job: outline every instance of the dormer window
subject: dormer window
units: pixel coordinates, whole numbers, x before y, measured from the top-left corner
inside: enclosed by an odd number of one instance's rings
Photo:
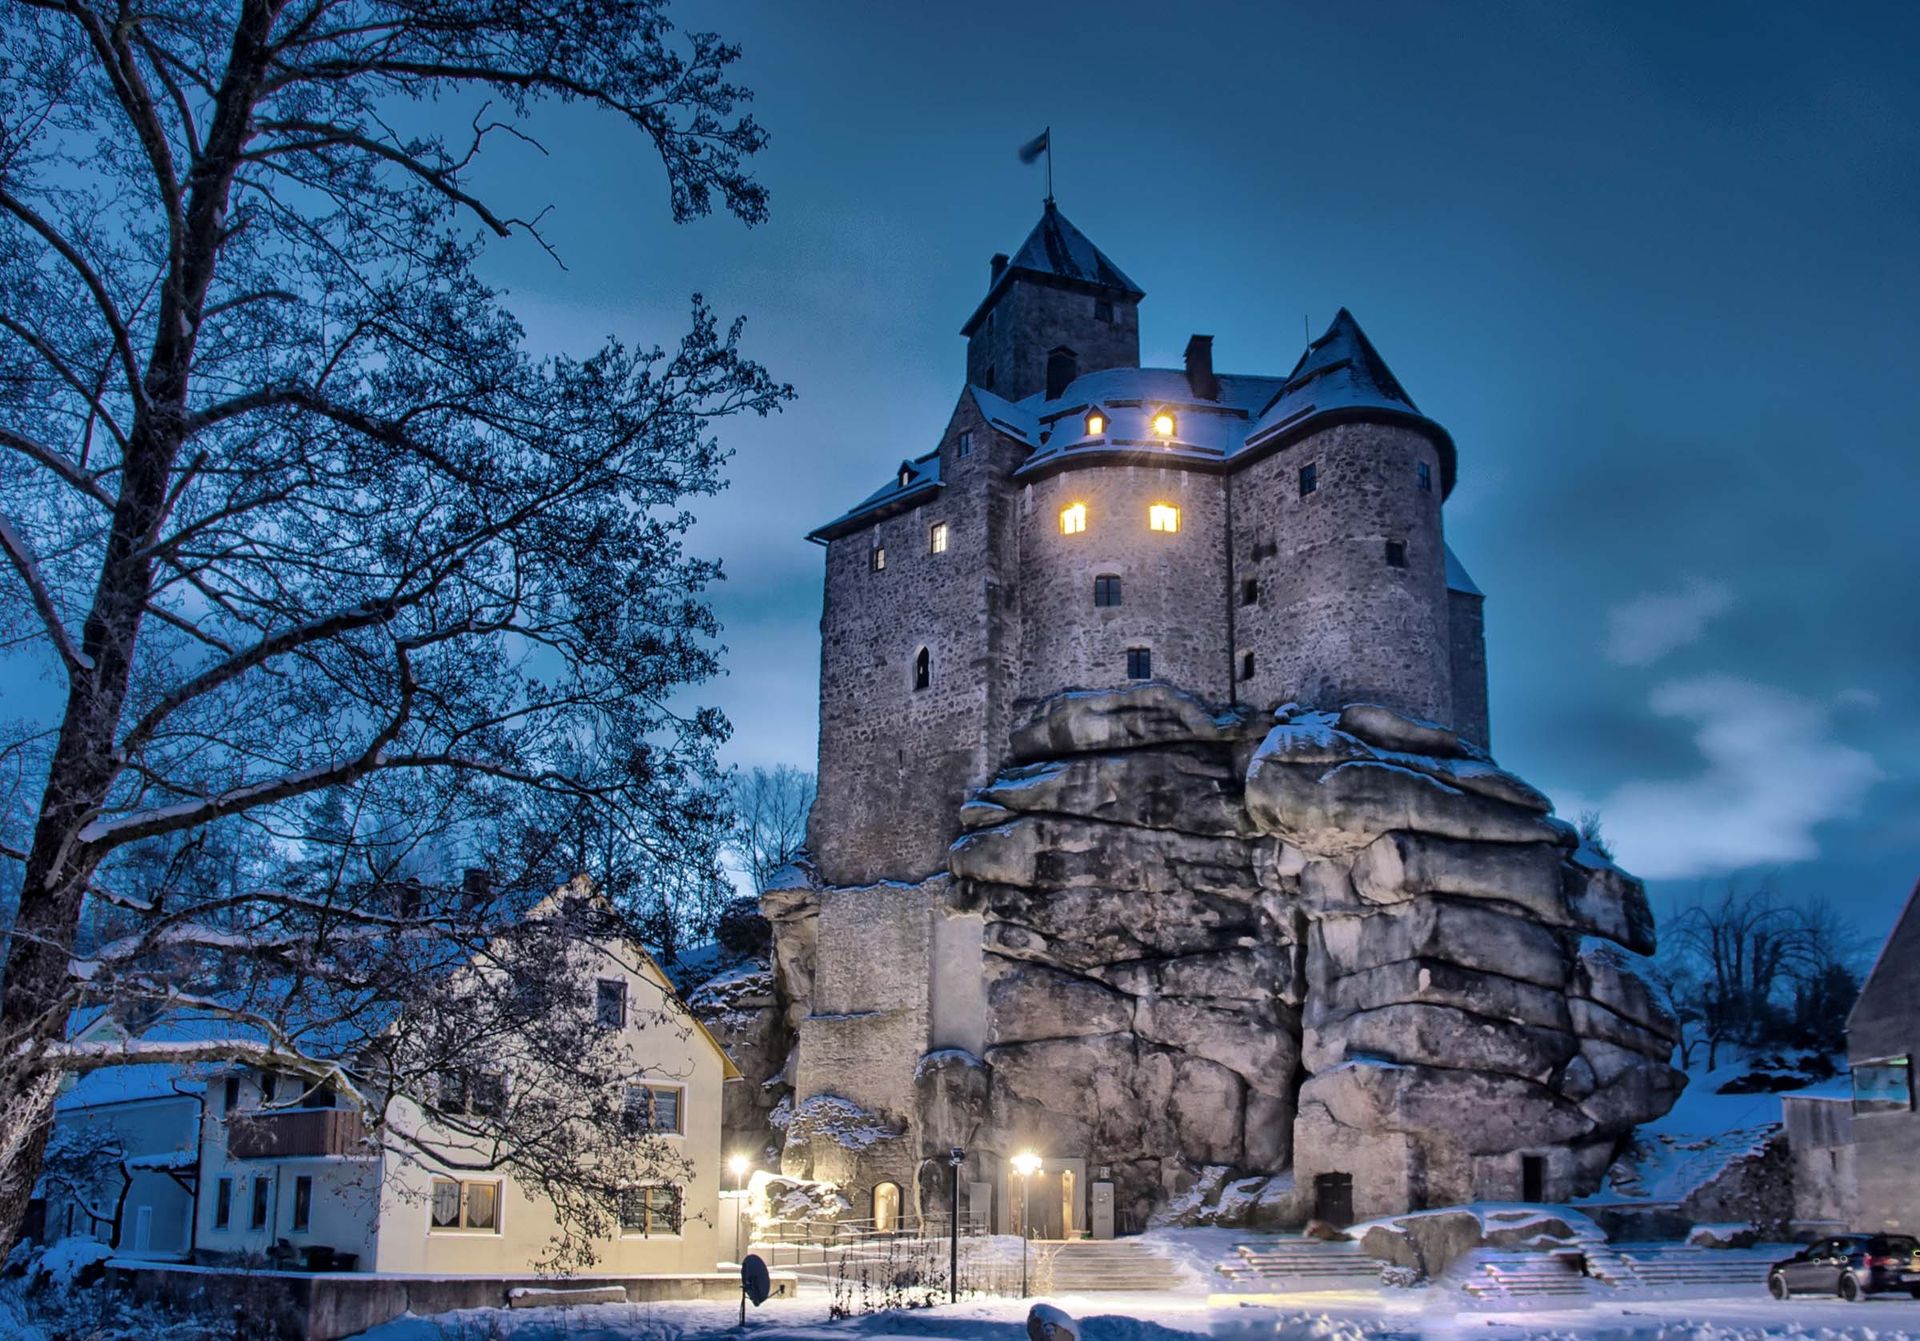
[[[1151,424],[1156,436],[1169,439],[1175,436],[1177,429],[1177,419],[1172,412],[1163,410],[1155,414]]]
[[[910,465],[903,463],[899,472],[899,486],[903,489],[909,486],[913,477],[913,472]]]
[[[1085,532],[1087,525],[1087,507],[1082,503],[1075,503],[1063,509],[1060,515],[1061,530],[1063,534],[1077,534]]]
[[[1085,425],[1085,434],[1089,437],[1101,436],[1106,430],[1107,422],[1103,413],[1099,411],[1093,411],[1086,416]]]

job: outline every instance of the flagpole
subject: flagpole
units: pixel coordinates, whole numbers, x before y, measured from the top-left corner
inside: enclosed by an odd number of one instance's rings
[[[1049,125],[1046,129],[1048,188],[1047,203],[1052,204],[1054,199],[1053,176],[1053,166],[1051,146],[1051,129]]]

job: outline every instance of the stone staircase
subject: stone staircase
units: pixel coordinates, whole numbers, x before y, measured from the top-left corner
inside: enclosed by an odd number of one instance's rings
[[[1475,1300],[1558,1299],[1573,1301],[1589,1296],[1596,1282],[1580,1272],[1578,1253],[1480,1249],[1466,1255],[1447,1272],[1448,1282]]]
[[[1152,1245],[1129,1239],[1034,1242],[1030,1276],[1035,1294],[1067,1294],[1121,1291],[1175,1291],[1186,1285],[1186,1275],[1175,1262]]]
[[[1764,1288],[1770,1265],[1793,1251],[1784,1245],[1759,1245],[1749,1248],[1710,1248],[1673,1244],[1620,1245],[1590,1253],[1590,1268],[1595,1278],[1620,1289],[1682,1287],[1751,1286],[1757,1291]]]
[[[1278,1237],[1235,1244],[1233,1257],[1217,1265],[1216,1271],[1232,1283],[1284,1292],[1376,1288],[1381,1284],[1380,1261],[1362,1252],[1355,1242],[1330,1242],[1308,1237]]]

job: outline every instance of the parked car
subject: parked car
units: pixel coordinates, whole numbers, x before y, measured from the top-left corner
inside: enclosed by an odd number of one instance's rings
[[[1835,1293],[1851,1302],[1876,1293],[1907,1292],[1920,1299],[1920,1241],[1910,1236],[1886,1234],[1851,1234],[1822,1238],[1793,1256],[1771,1265],[1767,1287],[1776,1299],[1785,1299],[1795,1292]]]

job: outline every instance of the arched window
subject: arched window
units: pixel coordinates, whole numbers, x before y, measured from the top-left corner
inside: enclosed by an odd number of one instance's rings
[[[913,687],[916,692],[930,687],[930,653],[928,648],[922,647],[917,652],[914,663],[914,680]]]
[[[898,1184],[893,1182],[882,1182],[874,1186],[872,1196],[874,1231],[878,1233],[890,1233],[900,1229],[901,1190]]]

